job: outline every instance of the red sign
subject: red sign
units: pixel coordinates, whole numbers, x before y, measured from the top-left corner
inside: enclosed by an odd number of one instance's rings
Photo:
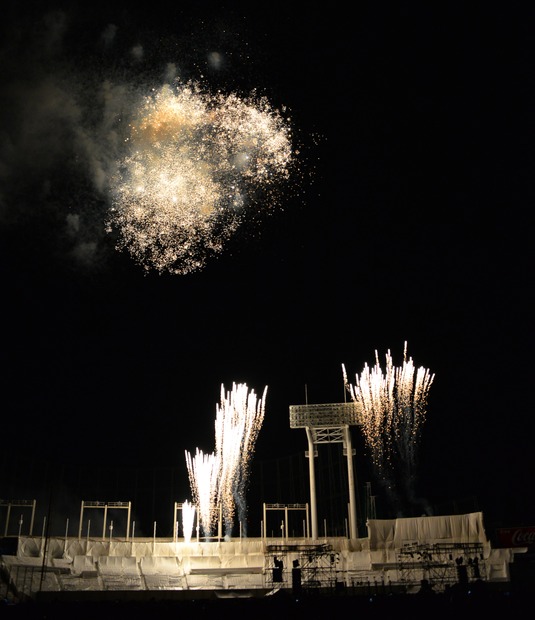
[[[497,529],[498,540],[500,547],[527,547],[535,550],[535,526],[531,527],[503,528]]]

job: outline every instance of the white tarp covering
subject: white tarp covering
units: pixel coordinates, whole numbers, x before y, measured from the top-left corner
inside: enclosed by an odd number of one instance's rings
[[[142,557],[140,561],[140,569],[145,581],[146,588],[150,590],[180,590],[184,589],[183,570],[181,564],[181,560],[177,557]]]
[[[236,541],[186,542],[161,539],[112,540],[85,538],[49,538],[20,536],[16,556],[1,556],[0,562],[22,589],[26,581],[38,584],[42,572],[47,580],[43,588],[69,590],[115,590],[248,589],[265,587],[270,574],[271,561],[270,540],[248,539]],[[412,545],[460,546],[459,553],[473,553],[472,546],[483,547],[480,568],[483,578],[492,581],[510,580],[509,565],[515,561],[512,549],[492,549],[484,530],[482,513],[477,512],[462,515],[432,516],[386,520],[369,520],[367,538],[351,540],[341,537],[322,540],[336,556],[337,579],[352,583],[372,583],[386,579],[392,582],[409,579],[418,582],[425,568],[424,563],[410,565],[411,576],[407,578],[406,554]],[[299,553],[293,549],[292,540],[287,540],[284,562],[288,571],[294,560],[300,559]],[[305,542],[299,539],[297,547]]]
[[[370,546],[370,550],[395,549],[400,549],[405,545],[415,542],[420,544],[455,543],[480,543],[485,545],[488,543],[483,524],[483,516],[481,512],[460,515],[436,516],[425,516],[414,518],[403,518],[388,520],[368,520],[368,527]]]
[[[141,577],[137,560],[135,557],[101,556],[98,560],[98,567],[99,575],[104,585],[105,589],[110,590],[122,591],[129,590],[139,590],[143,589],[143,583]]]
[[[115,574],[115,573],[126,574],[139,575],[139,568],[137,560],[135,557],[101,556],[98,561],[98,567],[100,574],[108,574],[106,573]]]
[[[510,548],[503,549],[492,549],[488,558],[489,573],[488,578],[493,581],[508,581],[510,578],[510,569],[509,571],[510,564],[514,562],[514,550]]]
[[[180,575],[183,573],[180,560],[178,557],[142,557],[140,563],[141,570],[144,575],[163,574],[171,574]]]
[[[73,573],[78,574],[96,571],[96,566],[94,560],[91,556],[78,555],[74,557],[72,568]]]

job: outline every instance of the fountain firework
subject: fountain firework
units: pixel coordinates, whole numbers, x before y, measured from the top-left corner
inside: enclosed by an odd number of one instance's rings
[[[362,427],[366,444],[379,481],[384,487],[392,504],[399,512],[402,502],[398,488],[403,487],[405,500],[412,504],[416,503],[414,489],[417,460],[417,450],[426,413],[428,393],[434,378],[425,367],[416,369],[412,358],[407,358],[407,344],[405,341],[403,366],[394,367],[390,351],[387,352],[385,371],[381,367],[377,351],[375,352],[376,363],[372,370],[366,363],[360,376],[356,376],[355,385],[348,383],[345,367],[342,366],[345,387],[349,392],[353,401],[362,407]]]
[[[192,535],[194,524],[196,510],[195,505],[187,500],[182,503],[182,519],[184,542],[188,543],[191,542]]]
[[[248,482],[250,461],[253,453],[257,437],[264,419],[267,386],[259,399],[253,390],[249,391],[246,384],[233,384],[232,392],[225,393],[224,386],[221,386],[221,402],[217,409],[217,413],[215,425],[216,431],[216,451],[221,466],[219,491],[225,525],[225,535],[231,537],[236,506],[239,520],[242,525],[242,533],[246,536],[246,487]]]
[[[225,537],[231,537],[233,528],[235,513],[237,508],[243,535],[246,535],[246,489],[250,471],[249,468],[255,445],[264,417],[267,385],[261,398],[245,384],[234,383],[230,392],[226,392],[222,384],[221,389],[221,402],[216,407],[215,434],[215,452],[207,456],[197,448],[195,459],[186,450],[186,462],[194,501],[198,506],[199,516],[204,536],[208,537],[212,535],[213,526],[220,511],[225,525]]]
[[[197,507],[200,526],[205,537],[210,537],[213,533],[213,527],[217,517],[217,495],[218,485],[219,463],[218,456],[212,453],[207,455],[197,448],[194,458],[187,450],[185,453],[187,469],[194,503]]]

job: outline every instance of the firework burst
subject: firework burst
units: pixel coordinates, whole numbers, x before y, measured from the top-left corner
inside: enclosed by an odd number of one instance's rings
[[[110,184],[113,201],[107,231],[117,228],[120,236],[118,247],[125,250],[147,270],[184,274],[201,269],[209,257],[221,252],[226,242],[238,228],[248,210],[258,207],[255,196],[262,194],[262,209],[268,209],[277,203],[279,182],[288,179],[294,158],[288,122],[263,98],[205,93],[195,84],[180,84],[174,88],[167,86],[153,92],[133,115],[125,141],[127,153],[121,160]]]

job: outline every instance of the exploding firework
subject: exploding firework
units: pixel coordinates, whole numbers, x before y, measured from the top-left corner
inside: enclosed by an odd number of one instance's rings
[[[153,92],[133,116],[125,142],[127,153],[121,160],[110,184],[113,201],[108,231],[117,228],[120,236],[118,248],[127,250],[133,258],[147,270],[184,274],[201,269],[209,257],[221,252],[226,242],[235,232],[242,222],[246,212],[259,204],[256,199],[261,194],[263,210],[276,205],[279,184],[288,178],[294,157],[289,126],[278,111],[273,109],[265,98],[251,97],[244,99],[234,95],[208,94],[194,84],[181,84],[173,88],[166,86]]]
[[[360,377],[356,375],[356,381],[354,385],[348,383],[345,367],[342,366],[344,383],[351,396],[352,400],[362,407],[362,427],[366,444],[368,448],[379,479],[387,491],[393,504],[399,507],[400,499],[394,479],[397,472],[409,501],[413,501],[417,449],[425,417],[429,390],[434,378],[425,367],[416,369],[412,358],[407,359],[407,344],[405,341],[403,367],[394,367],[390,351],[387,352],[385,371],[381,367],[377,351],[375,352],[376,363],[372,370],[366,363]]]
[[[36,223],[39,252],[89,270],[106,268],[108,251],[121,250],[148,272],[186,274],[203,269],[208,260],[222,253],[233,236],[249,237],[291,194],[302,194],[296,177],[313,173],[300,152],[307,144],[297,139],[297,128],[284,105],[268,101],[250,80],[250,54],[241,55],[242,43],[231,53],[225,28],[213,39],[208,39],[201,19],[191,31],[180,28],[166,41],[128,25],[102,22],[98,11],[91,25],[60,9],[33,16],[41,24],[36,37],[26,11],[10,13],[17,37],[4,37],[0,43],[2,86],[2,137],[0,157],[2,220],[14,224],[28,238],[27,224]],[[208,59],[210,81],[197,71]],[[211,47],[222,45],[224,38],[225,56]],[[35,192],[35,188],[52,186],[54,191]],[[83,22],[83,33],[75,30]],[[315,143],[319,136],[309,136]]]

